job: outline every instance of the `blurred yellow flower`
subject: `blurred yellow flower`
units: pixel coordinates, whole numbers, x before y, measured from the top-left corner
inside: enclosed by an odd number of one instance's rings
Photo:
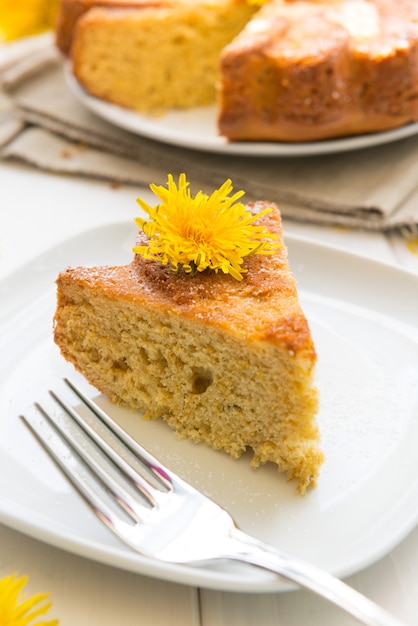
[[[239,191],[230,197],[233,189],[231,180],[226,180],[224,184],[210,195],[200,191],[193,197],[190,192],[189,185],[184,174],[180,174],[178,187],[172,176],[168,175],[168,187],[151,185],[151,189],[162,202],[153,208],[140,198],[136,201],[150,217],[150,222],[139,217],[134,220],[148,238],[148,245],[135,246],[133,251],[147,259],[155,260],[164,265],[170,265],[175,272],[181,270],[192,275],[207,269],[230,274],[237,280],[242,280],[245,270],[241,267],[245,257],[252,254],[273,254],[279,245],[275,240],[276,236],[270,233],[261,225],[253,223],[272,209],[268,208],[256,214],[252,214],[243,203],[237,201],[244,195],[244,191]]]
[[[8,42],[23,37],[37,34],[45,31],[51,29],[54,25],[58,4],[58,0],[0,0],[0,42]]]
[[[27,576],[18,577],[17,574],[0,578],[0,626],[58,626],[58,620],[40,621],[35,621],[38,617],[46,614],[51,607],[51,603],[44,601],[49,597],[48,594],[36,594],[29,598],[19,597],[28,580]]]

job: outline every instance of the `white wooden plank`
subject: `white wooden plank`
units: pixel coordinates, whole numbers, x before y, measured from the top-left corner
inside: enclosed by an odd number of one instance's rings
[[[15,573],[29,576],[29,581],[24,590],[27,595],[38,593],[49,593],[53,605],[48,614],[49,619],[58,618],[61,626],[166,626],[173,624],[184,626],[200,626],[198,590],[194,588],[153,579],[127,572],[91,561],[60,550],[25,536],[4,526],[0,526],[0,577]]]

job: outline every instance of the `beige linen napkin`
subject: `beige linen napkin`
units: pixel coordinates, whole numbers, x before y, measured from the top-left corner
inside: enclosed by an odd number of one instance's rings
[[[72,93],[65,80],[62,59],[54,48],[51,35],[26,43],[26,52],[21,48],[2,59],[0,53],[0,80],[9,105],[0,117],[0,158],[21,160],[43,169],[100,178],[148,187],[151,182],[165,184],[168,173],[185,172],[194,189],[200,188],[209,191],[231,177],[235,189],[244,188],[247,200],[277,201],[285,218],[327,225],[339,225],[380,231],[399,230],[406,234],[418,234],[418,136],[371,148],[328,155],[288,158],[220,155],[175,147],[147,139],[113,126],[87,110]],[[36,47],[28,55],[28,46]]]

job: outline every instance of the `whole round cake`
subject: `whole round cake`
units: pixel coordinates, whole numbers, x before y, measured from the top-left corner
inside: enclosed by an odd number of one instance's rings
[[[174,108],[190,108],[217,102],[219,132],[230,140],[309,141],[382,131],[399,127],[418,120],[418,3],[413,0],[270,0],[260,7],[248,0],[62,0],[57,28],[57,44],[71,59],[75,77],[89,94],[152,116]],[[78,4],[78,18],[74,20],[74,4]],[[61,44],[66,26],[67,44]]]

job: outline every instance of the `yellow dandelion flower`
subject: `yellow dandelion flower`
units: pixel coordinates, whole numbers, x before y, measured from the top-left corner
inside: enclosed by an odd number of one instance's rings
[[[51,607],[51,603],[45,601],[49,597],[48,594],[38,594],[26,599],[24,595],[21,602],[19,597],[28,580],[27,576],[18,577],[17,574],[0,578],[0,626],[58,626],[58,620],[40,621],[34,621],[40,616],[44,616]]]
[[[11,41],[23,37],[37,34],[43,32],[52,28],[54,24],[58,6],[58,0],[0,0],[0,41]]]
[[[137,202],[149,217],[149,221],[139,217],[135,218],[135,222],[148,238],[148,245],[135,246],[133,250],[147,259],[152,259],[169,266],[175,271],[181,270],[192,275],[207,269],[231,275],[238,280],[242,280],[245,270],[241,267],[245,257],[252,254],[273,254],[278,246],[275,235],[270,233],[261,225],[253,223],[272,209],[266,209],[254,215],[238,200],[244,195],[244,191],[239,191],[231,195],[233,188],[229,179],[209,196],[201,191],[192,197],[185,174],[180,174],[178,185],[169,174],[167,188],[153,184],[149,187],[162,202],[153,207],[139,197]]]

